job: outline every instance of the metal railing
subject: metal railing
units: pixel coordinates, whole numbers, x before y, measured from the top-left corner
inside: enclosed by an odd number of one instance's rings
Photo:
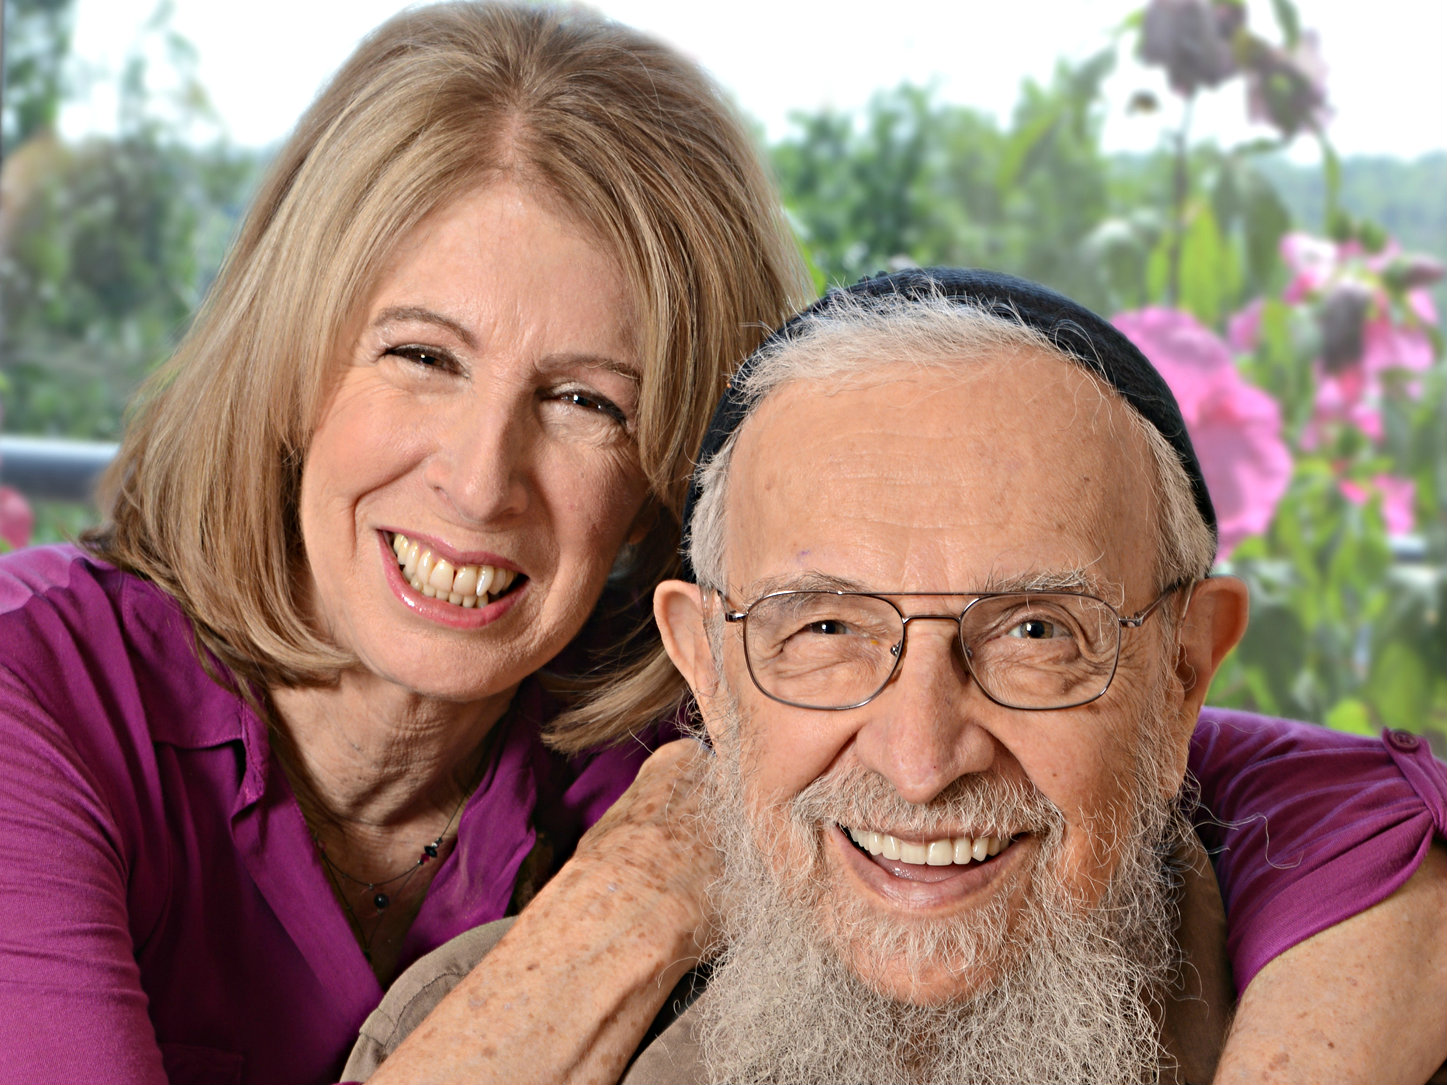
[[[93,499],[96,482],[117,451],[118,445],[110,442],[95,442],[23,436],[0,436],[0,484],[11,486],[30,499],[90,503]],[[1389,542],[1394,559],[1399,563],[1416,564],[1427,559],[1425,539],[1419,535],[1392,537]]]
[[[75,502],[91,502],[98,477],[114,456],[118,446],[110,442],[95,442],[10,435],[0,437],[0,484],[11,486],[29,499]]]

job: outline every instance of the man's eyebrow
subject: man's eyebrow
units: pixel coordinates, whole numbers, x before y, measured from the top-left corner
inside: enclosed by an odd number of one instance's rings
[[[991,574],[976,590],[982,592],[1062,592],[1098,595],[1107,587],[1084,570],[1072,570],[1036,570],[1005,576]]]
[[[372,328],[379,328],[394,322],[416,322],[432,325],[450,331],[470,349],[475,349],[477,345],[476,338],[464,325],[453,319],[428,308],[417,306],[391,306],[381,310],[376,314],[371,323]]]
[[[1098,595],[1107,588],[1099,580],[1083,570],[1034,570],[1010,575],[990,574],[981,583],[967,586],[940,585],[938,595],[956,594],[965,595],[1002,592],[1065,592]],[[801,573],[782,574],[759,579],[748,585],[746,598],[755,599],[772,592],[795,590],[862,592],[890,596],[899,590],[887,585],[868,584],[848,578],[812,571]]]
[[[756,599],[764,595],[781,591],[833,591],[866,592],[880,590],[856,581],[815,571],[779,574],[759,579],[749,584],[746,589],[748,599]]]

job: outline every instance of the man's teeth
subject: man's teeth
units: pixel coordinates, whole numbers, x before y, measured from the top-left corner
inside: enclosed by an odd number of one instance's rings
[[[1007,837],[964,836],[921,842],[904,841],[888,834],[850,828],[848,832],[853,841],[870,854],[915,865],[941,866],[954,864],[961,865],[981,861],[1002,851],[1010,841]]]
[[[446,559],[438,558],[428,549],[400,534],[393,536],[392,546],[404,576],[413,589],[430,598],[437,598],[465,608],[476,607],[503,593],[517,577],[513,570],[489,565],[455,565]]]

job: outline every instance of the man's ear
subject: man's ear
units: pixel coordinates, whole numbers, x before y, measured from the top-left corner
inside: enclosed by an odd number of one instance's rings
[[[654,615],[666,652],[692,690],[706,721],[712,718],[708,708],[718,686],[718,675],[706,630],[702,589],[698,585],[679,580],[666,580],[656,586],[654,598]]]
[[[1207,577],[1195,584],[1178,625],[1171,665],[1177,681],[1166,706],[1167,716],[1159,722],[1169,728],[1169,746],[1172,756],[1160,765],[1162,776],[1158,783],[1162,795],[1169,797],[1178,792],[1187,769],[1190,741],[1210,683],[1225,656],[1243,635],[1247,624],[1248,598],[1245,583],[1235,577]]]
[[[1229,576],[1210,576],[1194,585],[1179,632],[1176,672],[1181,682],[1184,698],[1182,710],[1192,727],[1204,703],[1209,685],[1226,655],[1240,641],[1247,627],[1249,610],[1248,588],[1241,579]]]

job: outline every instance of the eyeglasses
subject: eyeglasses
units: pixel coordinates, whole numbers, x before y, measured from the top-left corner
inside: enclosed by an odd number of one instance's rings
[[[1078,593],[1021,591],[990,593],[905,592],[882,595],[854,591],[792,590],[767,593],[739,611],[720,593],[726,623],[741,623],[746,664],[755,686],[769,698],[794,707],[845,711],[868,703],[887,687],[902,657],[909,623],[921,620],[955,621],[966,667],[982,693],[997,705],[1022,710],[1054,710],[1080,706],[1100,698],[1109,687],[1117,668],[1123,628],[1139,628],[1172,594],[1193,582],[1189,577],[1170,586],[1145,608],[1128,618],[1100,598]],[[959,613],[905,615],[893,599],[975,596]]]

